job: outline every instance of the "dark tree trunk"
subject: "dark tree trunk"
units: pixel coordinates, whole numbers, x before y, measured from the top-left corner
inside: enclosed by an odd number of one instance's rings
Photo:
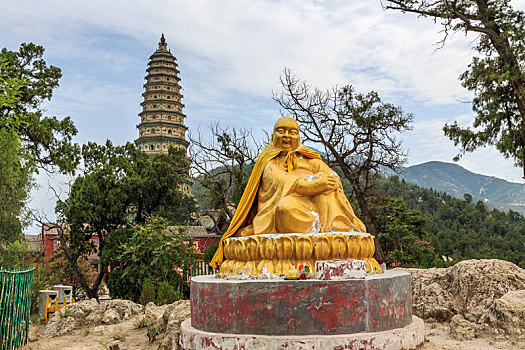
[[[98,296],[97,291],[90,288],[87,282],[78,265],[77,260],[71,253],[67,245],[67,243],[63,235],[64,235],[61,228],[58,228],[59,232],[61,232],[59,235],[59,239],[62,245],[62,249],[66,257],[78,278],[81,286],[84,290],[89,299],[94,298],[98,300]]]
[[[355,191],[357,200],[361,211],[361,216],[364,223],[366,227],[368,232],[374,236],[374,243],[375,247],[374,258],[380,263],[385,262],[385,257],[381,247],[377,233],[377,230],[371,214],[368,208],[368,201],[362,193]]]

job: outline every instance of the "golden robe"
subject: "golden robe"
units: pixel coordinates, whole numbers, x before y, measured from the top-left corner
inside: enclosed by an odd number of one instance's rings
[[[223,240],[233,236],[246,236],[255,234],[323,232],[343,226],[365,232],[365,226],[355,215],[344,193],[340,182],[337,189],[329,193],[312,196],[301,195],[294,191],[295,187],[300,179],[313,181],[319,176],[326,176],[334,173],[320,158],[318,153],[302,145],[292,151],[286,151],[286,157],[277,157],[284,151],[270,144],[261,152],[252,172],[245,190],[228,229],[221,238],[218,249],[209,265],[217,269],[223,261]]]

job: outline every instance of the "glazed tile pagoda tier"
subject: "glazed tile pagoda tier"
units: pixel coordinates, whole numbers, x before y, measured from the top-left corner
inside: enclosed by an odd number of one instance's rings
[[[137,126],[140,135],[135,142],[139,149],[149,154],[167,153],[170,146],[186,148],[189,144],[184,137],[187,129],[184,123],[186,117],[183,111],[182,97],[178,67],[175,58],[168,48],[163,33],[157,49],[150,57],[147,70],[146,81],[144,85],[145,90],[143,94],[142,110],[139,114],[140,122]]]

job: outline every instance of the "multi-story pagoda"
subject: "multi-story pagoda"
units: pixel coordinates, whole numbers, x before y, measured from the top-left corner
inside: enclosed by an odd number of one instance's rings
[[[141,105],[143,110],[139,113],[140,122],[137,126],[140,135],[135,141],[138,148],[151,155],[159,153],[167,153],[170,145],[187,148],[188,143],[185,138],[187,128],[184,124],[185,116],[183,112],[184,106],[181,101],[182,97],[178,74],[176,59],[168,48],[163,33],[157,49],[150,57],[147,70],[146,81],[144,85],[145,91],[142,95],[144,99]]]

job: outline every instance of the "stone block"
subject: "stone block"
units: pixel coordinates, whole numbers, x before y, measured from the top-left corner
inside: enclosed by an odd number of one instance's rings
[[[317,261],[315,267],[315,278],[321,280],[340,280],[361,279],[365,279],[366,275],[366,262],[361,260],[326,260],[324,261]]]
[[[73,303],[72,302],[72,286],[64,285],[56,285],[52,287],[52,290],[56,290],[58,292],[58,296],[59,304],[63,304],[65,299],[67,304]]]
[[[39,320],[43,320],[45,319],[46,307],[46,299],[51,298],[53,304],[55,303],[56,299],[58,296],[58,292],[55,290],[40,290],[39,293],[39,301],[38,310]]]

